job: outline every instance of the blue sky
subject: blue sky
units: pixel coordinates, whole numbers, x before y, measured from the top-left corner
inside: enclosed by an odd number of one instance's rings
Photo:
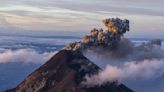
[[[130,37],[163,37],[164,35],[164,1],[162,0],[1,0],[0,3],[0,26],[1,30],[13,31],[14,30],[25,30],[48,31],[60,31],[58,30],[67,31],[85,31],[85,32],[93,28],[93,27],[100,28],[104,26],[101,24],[101,20],[105,18],[114,17],[126,18],[130,20],[131,31],[127,35]]]

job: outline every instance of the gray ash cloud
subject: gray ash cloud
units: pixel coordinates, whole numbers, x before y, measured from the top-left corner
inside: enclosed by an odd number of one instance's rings
[[[118,43],[121,39],[122,36],[123,38],[123,34],[127,32],[128,30],[129,32],[129,20],[125,19],[124,20],[117,18],[111,18],[103,20],[104,25],[108,28],[106,29],[108,30],[98,29],[95,28],[90,31],[89,35],[85,35],[82,40],[81,42],[76,42],[68,44],[65,48],[65,49],[70,50],[75,50],[80,49],[80,50],[93,46],[93,47],[100,46],[105,46],[111,48],[115,48]]]
[[[106,26],[107,30],[99,29],[94,28],[94,29],[90,31],[89,35],[85,35],[82,40],[83,41],[71,43],[66,46],[65,49],[69,50],[80,51],[89,59],[103,69],[97,74],[93,75],[87,75],[85,76],[86,80],[82,84],[88,85],[89,86],[102,85],[108,82],[114,81],[118,81],[119,82],[124,80],[141,78],[143,79],[147,79],[156,78],[164,75],[164,70],[162,66],[164,66],[164,54],[163,56],[164,51],[160,48],[161,44],[161,40],[159,39],[154,39],[147,42],[145,42],[137,46],[128,39],[124,37],[124,34],[129,31],[129,20],[125,19],[113,18],[111,18],[103,20],[104,25]]]

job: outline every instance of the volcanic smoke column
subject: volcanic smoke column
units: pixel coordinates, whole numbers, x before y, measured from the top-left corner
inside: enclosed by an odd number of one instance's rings
[[[103,20],[104,25],[107,27],[107,30],[103,31],[105,30],[101,29],[99,30],[94,28],[94,29],[90,31],[90,34],[83,37],[82,43],[90,45],[95,45],[93,46],[97,45],[95,46],[99,45],[103,45],[111,47],[115,47],[117,45],[118,41],[120,41],[121,36],[128,31],[129,31],[129,20],[126,19],[122,20],[118,18],[111,18]]]
[[[107,28],[107,29],[108,30],[98,29],[95,28],[90,31],[89,35],[85,35],[82,40],[82,42],[76,42],[68,44],[64,49],[71,50],[80,50],[78,49],[82,50],[88,47],[92,47],[91,46],[95,47],[99,46],[103,46],[107,47],[112,48],[116,47],[118,43],[121,39],[121,36],[128,31],[129,31],[129,20],[125,19],[121,20],[123,19],[115,18],[108,18],[110,19],[106,19],[102,21]]]

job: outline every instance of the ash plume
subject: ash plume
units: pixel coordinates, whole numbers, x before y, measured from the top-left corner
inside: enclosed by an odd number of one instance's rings
[[[103,20],[104,25],[107,27],[107,30],[104,31],[103,29],[97,29],[95,28],[90,31],[89,35],[85,35],[82,40],[83,41],[71,43],[67,45],[64,49],[71,50],[80,50],[82,51],[89,48],[93,47],[97,47],[101,46],[110,48],[114,48],[117,47],[118,42],[122,39],[120,38],[124,36],[122,35],[127,32],[128,30],[129,32],[129,20],[126,19],[122,20],[118,18],[111,18]]]
[[[128,39],[124,37],[124,35],[128,30],[129,32],[129,20],[125,19],[113,18],[111,18],[103,20],[104,25],[108,28],[104,31],[103,29],[99,29],[93,28],[95,29],[91,30],[89,35],[85,35],[82,40],[82,41],[68,44],[64,49],[69,50],[79,51],[83,53],[84,57],[85,56],[92,61],[97,65],[103,69],[96,74],[92,75],[87,75],[85,76],[85,80],[82,84],[89,86],[103,85],[104,84],[109,82],[118,81],[118,83],[121,81],[129,79],[134,79],[141,78],[147,80],[147,79],[156,78],[160,76],[164,75],[164,67],[163,69],[164,63],[164,50],[160,48],[161,44],[161,40],[159,39],[154,39],[147,42],[141,43],[140,45],[136,45]]]

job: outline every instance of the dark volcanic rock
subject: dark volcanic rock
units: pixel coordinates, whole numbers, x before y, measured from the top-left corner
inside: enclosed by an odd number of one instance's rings
[[[101,86],[97,86],[91,87],[88,88],[83,85],[81,85],[81,82],[84,81],[84,76],[87,74],[93,74],[97,73],[100,68],[94,64],[81,54],[80,52],[76,51],[63,50],[59,52],[54,56],[46,63],[32,73],[22,82],[15,88],[10,90],[5,91],[8,92],[134,92],[128,88],[124,85],[123,84],[117,85],[115,82],[111,83],[107,83]]]

